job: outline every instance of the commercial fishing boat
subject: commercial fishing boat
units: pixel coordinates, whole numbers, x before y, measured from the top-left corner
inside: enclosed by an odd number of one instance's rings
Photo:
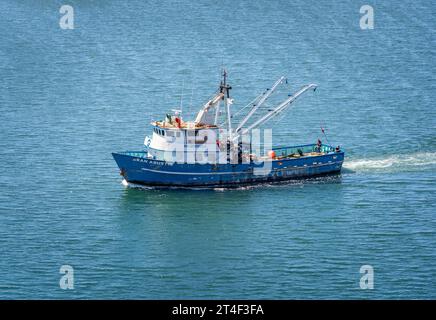
[[[227,82],[227,74],[224,70],[217,92],[202,107],[194,120],[184,121],[181,110],[174,110],[160,121],[151,122],[153,131],[152,136],[145,138],[143,150],[137,151],[129,151],[112,153],[126,183],[158,187],[202,187],[215,188],[244,186],[253,184],[283,181],[339,173],[344,159],[344,152],[338,147],[324,144],[318,139],[317,143],[283,147],[272,147],[270,131],[260,131],[260,127],[273,118],[287,110],[297,99],[307,91],[316,90],[316,84],[308,84],[272,108],[265,109],[264,105],[280,85],[288,82],[283,76],[245,107],[236,112],[243,115],[237,124],[232,123],[235,118],[231,111],[233,100],[230,96],[231,87]],[[264,133],[263,140],[259,137]]]

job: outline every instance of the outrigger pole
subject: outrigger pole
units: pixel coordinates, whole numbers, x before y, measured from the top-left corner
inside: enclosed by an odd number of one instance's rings
[[[285,78],[283,75],[281,78],[277,80],[271,88],[264,93],[263,93],[261,97],[257,102],[258,103],[254,103],[252,108],[239,124],[235,131],[237,133],[239,132],[246,123],[252,116],[256,111],[272,94],[278,86],[282,83]]]
[[[307,91],[311,89],[316,90],[317,86],[314,84],[310,84],[304,86],[298,91],[265,115],[248,127],[242,130],[233,137],[233,141],[234,140],[238,139],[241,135],[245,135],[253,129],[263,124],[278,114],[283,111],[290,105],[300,96]]]

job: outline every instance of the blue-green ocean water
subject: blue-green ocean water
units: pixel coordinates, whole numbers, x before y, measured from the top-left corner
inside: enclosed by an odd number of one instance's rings
[[[371,299],[436,298],[435,172],[436,168],[436,59],[436,4],[430,0],[402,1],[206,1],[0,1],[0,226],[0,298],[266,298],[283,299],[306,298],[356,298]],[[237,110],[283,74],[295,87],[312,82],[319,84],[318,91],[303,98],[287,116],[274,125],[275,145],[309,143],[320,137],[320,124],[326,127],[331,144],[340,144],[348,153],[341,177],[235,190],[192,191],[131,189],[123,186],[110,152],[141,148],[145,134],[150,134],[149,123],[180,104],[181,88],[185,88],[184,111],[187,118],[215,91],[221,66],[228,68]],[[360,7],[365,3],[374,6],[375,27],[372,31],[359,29]],[[62,30],[59,26],[61,4],[71,4],[75,10],[75,30]],[[360,290],[360,266],[370,264],[374,269],[374,290]],[[74,267],[74,290],[61,290],[59,268],[66,264]]]

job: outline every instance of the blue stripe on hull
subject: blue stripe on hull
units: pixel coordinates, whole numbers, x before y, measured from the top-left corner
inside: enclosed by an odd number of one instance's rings
[[[295,159],[285,159],[272,161],[272,170],[268,173],[261,175],[254,174],[253,170],[262,168],[263,164],[251,164],[247,163],[239,164],[219,164],[215,165],[207,164],[194,164],[172,163],[156,160],[152,160],[141,157],[117,153],[112,154],[126,180],[131,183],[153,186],[170,186],[197,187],[201,186],[210,187],[236,186],[266,182],[270,182],[290,180],[298,178],[309,177],[331,174],[340,172],[344,158],[344,152],[338,153],[331,153],[319,156],[304,157]]]

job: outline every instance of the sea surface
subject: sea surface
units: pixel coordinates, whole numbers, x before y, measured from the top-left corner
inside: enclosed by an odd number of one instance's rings
[[[436,3],[431,0],[401,1],[284,1],[209,1],[0,1],[0,299],[177,299],[181,298],[324,299],[436,299]],[[286,75],[291,92],[305,83],[318,83],[318,90],[301,98],[284,116],[271,123],[275,146],[314,143],[318,137],[327,142],[319,127],[324,127],[329,142],[347,151],[342,176],[231,190],[158,190],[125,187],[110,152],[141,149],[152,120],[160,119],[170,110],[182,106],[185,119],[191,118],[216,89],[223,65],[228,71],[234,102],[232,109],[237,111],[282,75]],[[74,29],[64,30],[59,25],[61,5],[68,4],[74,8]],[[374,29],[360,29],[361,6],[367,4],[374,8]],[[74,289],[60,289],[61,265],[70,265],[74,270]],[[372,265],[374,273],[374,289],[360,289],[361,266]]]

